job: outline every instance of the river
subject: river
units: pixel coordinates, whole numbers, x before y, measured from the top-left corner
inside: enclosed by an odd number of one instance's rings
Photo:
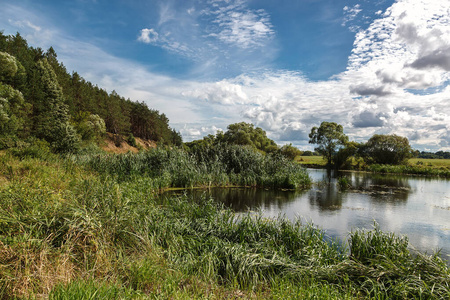
[[[311,222],[320,228],[324,229],[329,237],[339,239],[345,243],[348,239],[348,233],[356,229],[373,229],[374,222],[378,223],[381,230],[407,236],[412,248],[431,254],[440,248],[442,258],[450,262],[450,181],[445,179],[411,176],[386,175],[356,172],[328,173],[324,170],[308,169],[314,183],[311,189],[297,192],[239,188],[217,188],[209,190],[193,190],[187,192],[197,195],[206,193],[215,199],[224,203],[238,212],[259,211],[266,217],[277,217],[281,215],[292,220],[299,218],[305,222]],[[345,176],[352,186],[346,190],[340,190],[337,184],[338,176]]]

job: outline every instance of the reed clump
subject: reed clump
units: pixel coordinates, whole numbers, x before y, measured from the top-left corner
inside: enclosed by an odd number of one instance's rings
[[[247,147],[234,145],[219,145],[194,152],[190,152],[180,149],[159,148],[137,153],[119,154],[113,155],[104,153],[72,156],[72,160],[92,170],[104,175],[117,176],[119,181],[128,181],[143,176],[154,181],[155,188],[163,188],[178,187],[189,188],[201,186],[245,186],[290,189],[298,189],[308,187],[311,183],[311,179],[304,168],[281,155],[266,155]]]

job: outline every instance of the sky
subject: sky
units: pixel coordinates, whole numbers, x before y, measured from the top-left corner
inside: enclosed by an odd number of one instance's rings
[[[303,150],[312,150],[314,146],[308,143],[310,129],[324,121],[340,123],[351,140],[365,143],[373,134],[395,134],[408,137],[413,148],[424,151],[450,151],[450,0],[145,0],[47,0],[0,0],[0,29],[6,34],[20,33],[31,46],[46,49],[52,46],[69,72],[76,71],[85,79],[110,92],[114,90],[123,97],[142,102],[168,116],[171,126],[182,134],[184,141],[191,141],[227,128],[229,124],[245,121],[261,128],[280,145],[291,143]]]

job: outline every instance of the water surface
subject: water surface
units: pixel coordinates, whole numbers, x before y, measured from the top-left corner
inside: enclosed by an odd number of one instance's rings
[[[310,169],[309,173],[314,183],[311,189],[300,192],[237,188],[188,191],[196,195],[207,194],[238,212],[261,210],[264,216],[277,218],[280,214],[292,220],[299,218],[306,222],[310,222],[325,230],[328,236],[347,242],[349,232],[359,228],[372,229],[375,220],[382,230],[408,236],[411,245],[416,249],[430,254],[439,249],[443,258],[450,262],[450,181],[443,179],[424,177],[385,175],[355,172],[347,172],[338,174],[328,173],[324,170],[318,170]],[[337,176],[345,176],[351,184],[351,188],[344,191],[340,190],[337,184]]]

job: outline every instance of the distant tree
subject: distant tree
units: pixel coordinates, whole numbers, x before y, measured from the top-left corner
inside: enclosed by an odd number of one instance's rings
[[[302,155],[302,151],[301,151],[297,148],[293,146],[291,145],[293,144],[287,144],[283,146],[279,149],[279,150],[282,155],[292,160],[293,160],[298,156]]]
[[[312,156],[315,154],[311,151],[309,150],[305,150],[307,151],[304,151],[302,155],[305,156]]]
[[[272,152],[278,148],[275,142],[266,136],[266,132],[262,129],[258,127],[255,128],[253,124],[243,122],[231,124],[226,128],[228,129],[223,135],[223,142],[230,144],[239,145],[247,145],[262,151],[267,152]]]
[[[359,149],[361,145],[358,143],[353,141],[349,141],[345,143],[344,147],[339,148],[339,149],[333,159],[333,163],[336,169],[350,168],[351,166],[351,158],[357,154]]]
[[[333,161],[339,149],[344,147],[348,141],[348,137],[343,133],[343,126],[334,122],[322,122],[319,127],[313,127],[309,135],[309,143],[319,145],[314,149],[318,152],[325,158],[327,162],[327,166],[333,166]]]
[[[369,139],[367,143],[362,146],[360,151],[361,155],[367,163],[390,164],[394,165],[404,163],[411,155],[412,149],[407,138],[395,135],[381,135],[375,134]]]

